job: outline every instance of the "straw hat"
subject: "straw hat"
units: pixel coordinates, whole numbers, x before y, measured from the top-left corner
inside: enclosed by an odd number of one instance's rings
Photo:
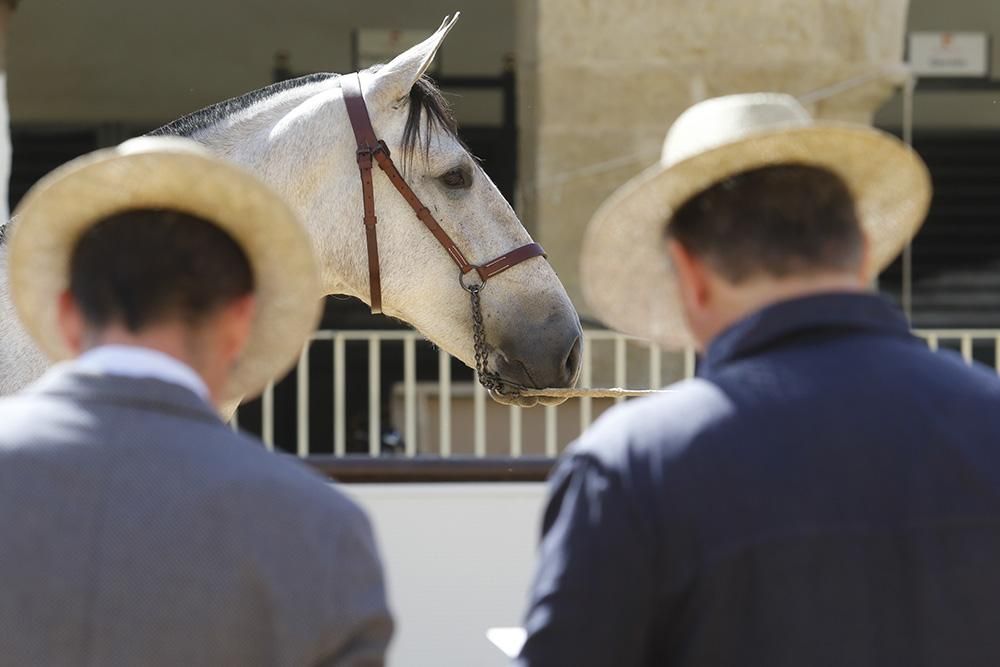
[[[9,278],[13,300],[21,320],[42,351],[55,362],[72,356],[57,327],[58,297],[68,287],[70,255],[83,232],[102,218],[128,210],[146,208],[172,209],[205,218],[226,231],[244,250],[254,272],[257,310],[247,347],[230,377],[222,399],[226,401],[259,394],[269,381],[283,374],[293,364],[318,321],[321,291],[319,275],[309,236],[286,203],[248,171],[214,157],[190,139],[143,137],[80,157],[53,171],[32,188],[16,210],[9,253]]]
[[[603,203],[590,222],[582,245],[581,268],[584,295],[600,320],[620,331],[652,340],[667,349],[688,345],[691,338],[683,319],[663,232],[677,209],[690,198],[714,184],[741,172],[767,166],[794,164],[822,167],[842,177],[853,195],[861,225],[870,245],[869,275],[873,277],[891,263],[922,224],[930,203],[931,185],[927,168],[915,152],[892,136],[869,127],[813,121],[808,112],[792,96],[770,93],[732,95],[708,100],[691,107],[676,120],[665,138],[661,161],[622,186]]]

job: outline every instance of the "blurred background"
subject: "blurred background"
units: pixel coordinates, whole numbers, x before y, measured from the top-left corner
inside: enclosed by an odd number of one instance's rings
[[[601,328],[580,295],[577,260],[582,233],[594,209],[620,184],[657,160],[665,131],[684,108],[708,96],[773,89],[799,96],[817,117],[871,124],[911,140],[932,170],[935,192],[930,218],[908,252],[880,278],[879,288],[900,304],[927,342],[997,366],[1000,346],[1000,48],[1000,2],[989,0],[449,0],[359,2],[234,0],[0,0],[0,34],[4,35],[13,156],[9,197],[12,206],[41,175],[79,154],[140,134],[200,108],[302,73],[351,71],[387,60],[432,32],[447,13],[463,12],[430,72],[453,102],[462,136],[548,254],[588,327],[583,383],[593,386],[657,387],[694,371],[694,353],[668,354]],[[502,656],[484,640],[486,626],[517,624],[527,588],[543,487],[539,484],[468,484],[473,480],[542,480],[554,456],[612,401],[573,400],[557,408],[519,409],[484,403],[471,371],[388,318],[374,317],[356,300],[330,298],[322,325],[328,336],[314,344],[296,371],[238,414],[239,426],[262,435],[269,446],[297,453],[341,480],[464,481],[465,485],[352,486],[353,492],[373,514],[387,559],[392,595],[402,623],[392,654],[394,665],[504,665]],[[411,344],[416,355],[416,382],[402,383],[405,351]],[[402,428],[404,405],[416,411],[410,428]]]

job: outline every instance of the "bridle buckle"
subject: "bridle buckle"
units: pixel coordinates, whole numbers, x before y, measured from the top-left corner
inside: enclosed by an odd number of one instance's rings
[[[459,282],[462,288],[467,292],[476,294],[480,293],[485,286],[487,281],[480,274],[477,267],[473,267],[465,272],[460,271],[459,276]],[[479,281],[475,283],[466,283],[466,277],[471,274],[474,274]]]

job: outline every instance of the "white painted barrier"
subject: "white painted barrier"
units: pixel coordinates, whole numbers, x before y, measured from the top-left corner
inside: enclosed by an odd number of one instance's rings
[[[373,523],[387,574],[390,601],[398,625],[387,663],[396,667],[489,667],[507,665],[510,661],[485,637],[488,627],[520,625],[533,571],[546,485],[542,484],[439,484],[345,485],[340,487],[364,507]]]
[[[380,389],[382,346],[401,345],[403,350],[403,381],[394,388],[390,404],[391,420],[405,440],[405,456],[435,455],[446,457],[454,455],[491,456],[555,456],[605,409],[622,400],[572,399],[557,407],[524,409],[493,404],[480,384],[452,382],[450,356],[438,349],[438,376],[435,382],[418,382],[415,366],[417,345],[428,345],[416,331],[320,331],[314,333],[312,345],[333,345],[333,391],[334,455],[345,456],[347,436],[346,397],[349,390],[346,373],[347,343],[366,343],[368,366],[368,455],[379,456],[382,421]],[[635,388],[659,387],[669,379],[693,376],[697,359],[690,348],[683,353],[679,367],[671,375],[665,372],[666,355],[648,343],[610,330],[586,330],[581,385],[592,386],[594,371],[593,349],[600,345],[610,352],[610,380],[614,385]],[[991,361],[1000,372],[1000,330],[915,330],[934,349],[951,346],[970,362],[977,346],[988,352]],[[297,378],[297,440],[294,450],[302,457],[313,453],[309,429],[309,346],[301,355]],[[274,445],[274,393],[272,384],[264,393],[262,404],[262,438],[269,447]]]

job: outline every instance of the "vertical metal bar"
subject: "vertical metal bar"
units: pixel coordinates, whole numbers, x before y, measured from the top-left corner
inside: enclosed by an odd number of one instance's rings
[[[684,351],[684,377],[687,379],[694,377],[696,369],[696,354],[693,347],[687,347]]]
[[[239,432],[239,419],[238,415],[239,409],[238,405],[236,410],[235,410],[229,423],[230,428],[235,432]]]
[[[909,241],[904,247],[902,255],[902,280],[901,303],[902,309],[908,321],[912,322],[912,245]]]
[[[368,439],[368,447],[369,455],[373,457],[379,456],[380,452],[381,435],[380,370],[381,363],[380,356],[380,339],[374,335],[369,339],[368,362],[368,384],[369,388],[368,413],[369,428]]]
[[[439,350],[439,454],[443,457],[451,456],[451,373],[450,356],[443,350]]]
[[[663,385],[662,374],[662,351],[658,345],[652,344],[649,351],[650,357],[650,388],[659,388]]]
[[[961,335],[961,354],[966,363],[972,364],[972,338],[970,334],[966,333]]]
[[[409,457],[415,456],[417,451],[416,402],[416,335],[409,335],[404,340],[404,426],[405,454]]]
[[[274,450],[274,383],[270,382],[266,387],[262,397],[262,438],[268,450]]]
[[[517,406],[510,406],[509,410],[510,448],[510,455],[515,458],[521,457],[522,453],[522,419],[521,408]]]
[[[583,348],[583,359],[581,375],[581,382],[584,387],[592,387],[592,348],[591,341],[585,341]],[[592,399],[589,397],[582,397],[579,404],[580,432],[584,432],[592,422]]]
[[[337,334],[334,339],[334,451],[337,456],[346,456],[346,397],[345,340],[342,334]]]
[[[936,351],[939,347],[939,340],[937,334],[932,334],[926,335],[926,340],[930,349]]]
[[[626,340],[623,335],[619,334],[614,337],[614,385],[621,388],[625,387],[627,380],[626,376],[627,370]],[[614,403],[620,403],[624,401],[624,398],[616,398]]]
[[[478,372],[474,377],[473,400],[474,398],[474,455],[477,457],[486,457],[486,390],[479,381]]]
[[[545,406],[545,455],[549,457],[553,457],[557,456],[558,450],[558,412],[556,406]]]
[[[902,283],[901,302],[902,308],[908,320],[912,322],[912,244],[909,240],[904,248],[902,258]],[[905,145],[912,146],[913,138],[913,111],[914,93],[916,78],[910,73],[903,87],[903,107],[902,112],[903,138]]]
[[[310,344],[307,343],[300,355],[297,370],[297,397],[296,401],[297,409],[297,456],[302,457],[309,456],[309,358]]]
[[[995,344],[994,351],[994,366],[996,371],[1000,374],[1000,335],[996,335],[994,343]]]

